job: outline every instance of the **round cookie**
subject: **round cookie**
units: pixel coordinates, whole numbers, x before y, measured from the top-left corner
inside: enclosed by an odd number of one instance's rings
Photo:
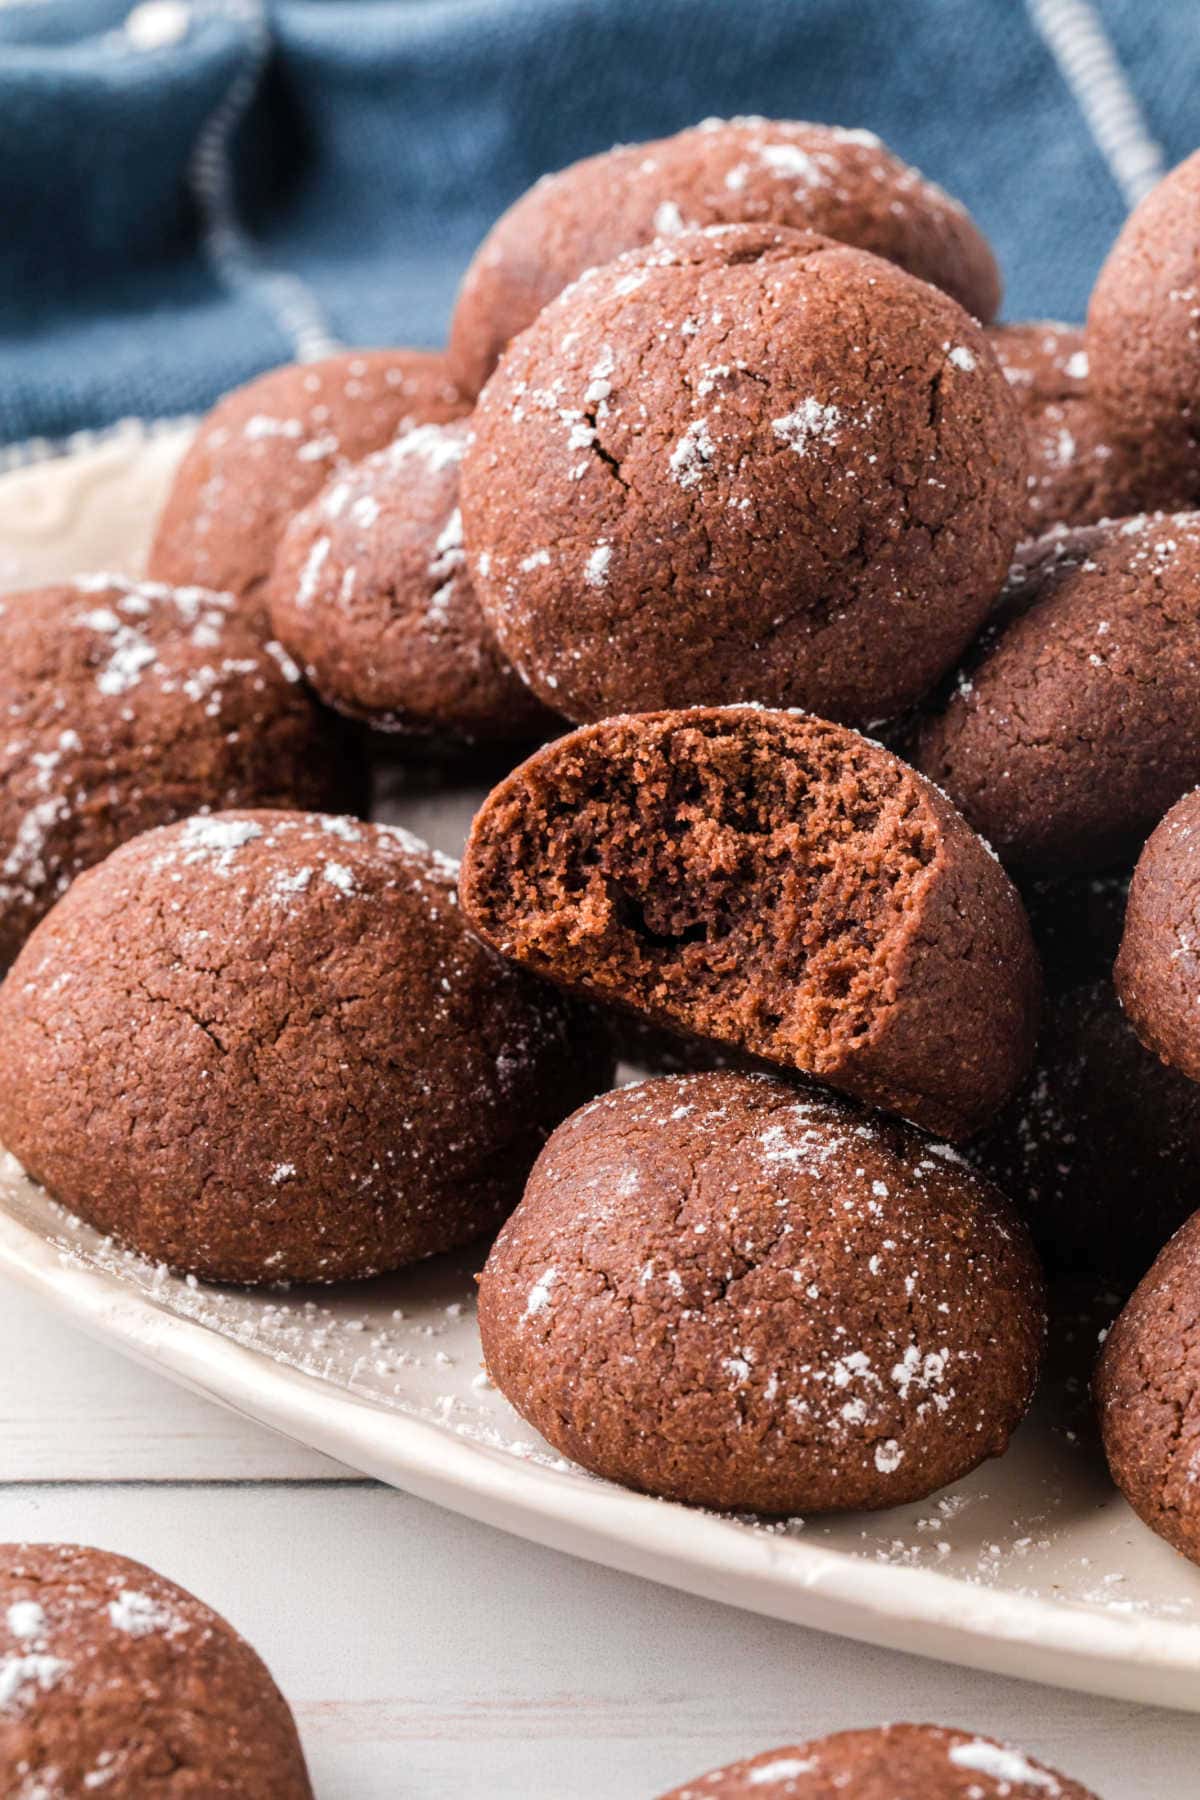
[[[1200,497],[1200,150],[1169,173],[1131,213],[1098,275],[1088,308],[1087,341],[1092,395],[1114,436],[1140,457],[1159,485],[1171,489],[1171,504],[1188,504]]]
[[[968,660],[944,708],[924,721],[917,734],[913,761],[946,792],[1007,865],[1043,875],[1100,871],[1132,860],[1153,825],[1180,794],[1200,779],[1200,513],[1146,515],[1046,537],[1023,552],[996,618]]]
[[[0,973],[72,878],[137,833],[204,809],[253,805],[339,808],[356,803],[361,779],[348,742],[300,685],[299,671],[277,645],[264,645],[225,595],[137,582],[105,573],[56,587],[0,597]]]
[[[1093,1387],[1105,1452],[1114,1481],[1143,1522],[1189,1559],[1200,1563],[1200,1485],[1195,1478],[1200,1456],[1200,1215],[1194,1213],[1164,1248],[1110,1329],[1099,1357]]]
[[[1057,524],[1080,525],[1138,512],[1157,503],[1159,496],[1141,461],[1116,442],[1089,396],[1084,330],[1052,322],[1004,324],[990,329],[988,339],[1023,414],[1031,459],[1022,534],[1033,539]]]
[[[140,1563],[97,1549],[54,1543],[0,1545],[0,1790],[14,1800],[73,1800],[94,1792],[119,1800],[309,1800],[312,1793],[293,1717],[263,1661],[227,1622],[193,1595]]]
[[[574,732],[539,750],[496,788],[475,817],[460,883],[464,910],[478,933],[509,957],[587,996],[804,1073],[937,1132],[961,1139],[983,1125],[1018,1086],[1031,1065],[1040,977],[1024,909],[1001,868],[942,795],[898,759],[856,733],[814,718],[747,707],[616,718]]]
[[[1097,1275],[1126,1293],[1138,1281],[1169,1237],[1197,1206],[1195,1170],[1200,1163],[1200,1087],[1164,1065],[1137,1040],[1107,977],[1064,990],[1048,992],[1032,1076],[994,1124],[970,1146],[967,1155],[1018,1206],[1048,1267],[1056,1271]]]
[[[1115,972],[1116,987],[1126,1014],[1142,1042],[1164,1062],[1194,1082],[1200,1082],[1200,791],[1193,790],[1175,804],[1148,839],[1134,872]]]
[[[920,697],[967,647],[1002,584],[1017,537],[1027,467],[1017,407],[980,330],[952,300],[877,257],[809,234],[752,225],[685,233],[590,272],[552,303],[507,351],[479,401],[462,470],[462,509],[472,582],[503,649],[542,700],[575,721],[671,706],[749,701],[800,706],[855,724],[892,716]]]
[[[763,1753],[687,1782],[661,1800],[902,1800],[1020,1800],[1096,1800],[1083,1787],[1008,1745],[955,1730],[929,1725],[899,1724],[844,1732]]]
[[[179,467],[158,523],[148,562],[150,577],[167,582],[195,582],[234,593],[254,618],[262,620],[260,592],[270,572],[278,541],[291,517],[317,495],[342,462],[355,462],[415,425],[457,418],[469,411],[439,354],[405,349],[349,351],[315,363],[282,365],[227,395],[205,417]]]
[[[729,223],[771,224],[811,230],[873,252],[950,293],[976,318],[993,318],[1002,286],[992,250],[961,205],[896,157],[870,132],[812,123],[740,118],[727,121],[712,119],[663,140],[613,148],[540,180],[499,219],[473,259],[459,294],[450,331],[449,360],[464,390],[478,393],[505,347],[572,280],[626,251],[685,230]]]
[[[479,1325],[488,1374],[520,1414],[558,1450],[596,1474],[662,1497],[716,1508],[782,1514],[892,1506],[926,1497],[1004,1450],[1034,1391],[1045,1328],[1043,1282],[1033,1248],[1007,1202],[950,1148],[828,1096],[806,1095],[776,1077],[712,1073],[646,1081],[601,1098],[559,1127],[538,1159],[519,1207],[501,1230],[479,1282]]]
[[[455,866],[400,830],[336,817],[259,811],[201,817],[138,838],[77,881],[29,940],[0,991],[0,1139],[36,1180],[89,1223],[149,1257],[212,1279],[329,1281],[366,1276],[452,1247],[495,1225],[514,1204],[545,1135],[573,1106],[608,1083],[612,1065],[606,1042],[556,994],[506,965],[468,933],[455,907]]]
[[[336,477],[284,532],[265,596],[273,628],[323,699],[339,711],[387,731],[458,736],[474,740],[532,739],[554,723],[502,656],[478,606],[465,566],[457,474],[470,426],[462,421],[419,426]]]

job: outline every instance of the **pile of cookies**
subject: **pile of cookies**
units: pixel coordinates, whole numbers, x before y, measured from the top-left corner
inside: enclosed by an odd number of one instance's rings
[[[892,1505],[925,1497],[1003,1450],[1034,1394],[1047,1328],[1043,1265],[1137,1289],[1105,1344],[1095,1384],[1113,1475],[1148,1524],[1200,1561],[1200,1227],[1191,1177],[1200,1143],[1200,543],[1200,485],[1200,154],[1178,168],[1130,219],[1098,279],[1086,327],[994,324],[1001,284],[991,249],[962,207],[862,131],[745,118],[594,157],[536,185],[492,230],[465,277],[445,355],[381,349],[273,371],[222,401],[202,424],[169,494],[143,580],[102,573],[0,604],[0,1139],[57,1200],[136,1251],[212,1281],[357,1280],[496,1233],[478,1299],[486,1368],[511,1402],[558,1449],[595,1473],[680,1501],[770,1514]],[[928,1794],[1044,1792],[1051,1778],[1011,1752],[916,1729],[880,1751],[871,1734],[775,1754],[783,1775],[726,1770],[687,1793],[826,1792],[826,1770],[907,1756]],[[390,756],[505,758],[458,868],[397,828],[363,821],[382,745]],[[625,1052],[651,1077],[613,1088]]]

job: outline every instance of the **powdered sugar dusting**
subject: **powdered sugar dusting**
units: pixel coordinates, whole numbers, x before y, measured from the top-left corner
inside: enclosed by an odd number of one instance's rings
[[[0,1713],[20,1712],[35,1698],[38,1691],[47,1692],[54,1688],[68,1671],[70,1666],[65,1660],[48,1654],[32,1653],[23,1655],[10,1655],[0,1658]]]
[[[1038,1768],[1019,1752],[978,1738],[970,1743],[952,1745],[947,1758],[954,1767],[986,1775],[999,1783],[1018,1783],[1034,1787],[1052,1795],[1061,1794],[1061,1785],[1049,1772]]]
[[[552,1286],[558,1278],[558,1270],[552,1267],[544,1271],[529,1292],[525,1308],[519,1319],[522,1322],[543,1312],[549,1304]]]
[[[785,1757],[774,1758],[769,1762],[759,1764],[748,1772],[746,1778],[748,1786],[756,1786],[793,1780],[802,1775],[813,1772],[819,1767],[816,1758]]]
[[[600,588],[605,585],[612,552],[611,547],[607,542],[601,541],[594,548],[587,559],[584,568],[584,580],[589,587]]]
[[[124,1589],[107,1607],[109,1620],[114,1629],[134,1637],[141,1637],[157,1631],[172,1632],[183,1628],[183,1623],[171,1609],[157,1602],[150,1596],[137,1590]]]
[[[43,1607],[35,1601],[22,1601],[11,1604],[6,1611],[6,1621],[8,1629],[13,1636],[20,1640],[32,1640],[42,1636],[45,1628],[46,1619]]]
[[[835,439],[842,416],[840,410],[832,404],[824,404],[813,397],[807,397],[790,414],[772,420],[772,430],[791,450],[800,455],[805,454],[814,440]]]
[[[671,474],[682,488],[691,488],[699,483],[707,466],[715,455],[715,445],[709,433],[707,420],[699,419],[691,423],[672,451],[668,459]]]

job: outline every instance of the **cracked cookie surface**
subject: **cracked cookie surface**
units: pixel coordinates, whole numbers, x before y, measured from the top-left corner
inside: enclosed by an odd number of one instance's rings
[[[1096,1368],[1094,1388],[1105,1452],[1114,1481],[1143,1522],[1189,1559],[1200,1563],[1200,1304],[1200,1214],[1194,1214],[1163,1249],[1108,1333]]]
[[[544,702],[575,721],[670,706],[748,701],[805,707],[852,724],[884,719],[916,701],[965,649],[1002,584],[1017,535],[1027,469],[1017,407],[980,329],[951,299],[869,254],[804,232],[732,225],[662,241],[582,277],[510,346],[478,403],[462,473],[462,509],[471,580],[503,649]]]
[[[27,935],[78,873],[98,863],[122,842],[141,832],[202,810],[245,806],[354,807],[362,781],[347,737],[301,686],[299,671],[277,645],[264,645],[227,596],[196,588],[178,589],[101,574],[51,588],[0,596],[0,973],[10,964]]]
[[[651,1493],[716,1508],[778,1513],[885,1507],[924,1497],[1004,1449],[1033,1392],[1045,1329],[1041,1274],[1028,1237],[1006,1201],[949,1147],[825,1095],[807,1094],[774,1077],[712,1073],[644,1082],[596,1100],[558,1128],[535,1165],[522,1202],[496,1240],[479,1285],[479,1323],[488,1372],[516,1409],[560,1451],[600,1475]]]
[[[809,716],[735,707],[624,717],[581,728],[538,751],[496,787],[476,816],[464,859],[461,887],[465,914],[486,941],[533,970],[603,1002],[801,1072],[955,1139],[969,1136],[996,1112],[1030,1068],[1041,980],[1024,908],[996,860],[940,793],[898,759],[855,732]]]
[[[997,614],[966,661],[942,710],[930,713],[918,730],[913,761],[947,793],[1007,864],[1036,874],[1098,872],[1133,860],[1150,830],[1179,795],[1200,779],[1200,513],[1143,515],[1046,537],[1023,549]]]
[[[51,1193],[87,1221],[148,1256],[213,1279],[334,1281],[383,1271],[465,1242],[499,1221],[516,1201],[528,1170],[552,1125],[610,1079],[612,1059],[597,1030],[554,991],[514,970],[470,935],[455,904],[456,866],[398,829],[329,816],[244,811],[197,818],[138,838],[76,882],[31,938],[0,990],[0,1140]]]
[[[76,1800],[95,1791],[116,1800],[310,1800],[311,1790],[296,1729],[286,1702],[260,1658],[226,1621],[190,1593],[142,1564],[98,1549],[62,1544],[0,1545],[0,1789],[13,1799]]]
[[[412,426],[460,417],[469,410],[438,354],[404,349],[350,351],[310,364],[286,364],[227,394],[204,418],[177,471],[157,526],[148,561],[148,574],[161,581],[202,584],[234,593],[252,619],[263,624],[262,592],[279,539],[292,516],[314,498],[342,463],[357,461]]]
[[[742,222],[808,229],[873,252],[953,295],[973,317],[990,320],[1000,304],[1000,276],[991,249],[961,204],[892,154],[873,133],[828,125],[751,117],[707,122],[659,141],[623,146],[579,162],[538,182],[503,215],[482,243],[463,281],[451,325],[448,357],[463,387],[474,394],[483,385],[505,345],[572,280],[628,250],[697,227]]]
[[[475,599],[463,550],[458,473],[470,426],[465,421],[419,426],[335,477],[312,504],[292,520],[280,542],[266,596],[273,628],[323,699],[334,708],[384,731],[485,740],[533,740],[555,724],[503,657]]]
[[[1078,526],[1146,510],[1171,499],[1171,492],[1162,492],[1141,459],[1115,438],[1089,393],[1087,353],[1083,329],[1049,321],[1004,324],[988,330],[988,340],[1018,402],[1026,429],[1030,460],[1022,534],[1032,539],[1058,524]]]

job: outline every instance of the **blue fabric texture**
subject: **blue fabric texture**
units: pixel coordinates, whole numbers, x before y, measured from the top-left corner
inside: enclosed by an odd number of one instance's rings
[[[962,199],[994,242],[1007,278],[1006,317],[1081,317],[1092,279],[1126,211],[1121,192],[1034,20],[1038,0],[589,0],[141,0],[18,0],[0,13],[0,443],[53,438],[120,419],[192,412],[263,367],[330,344],[441,343],[457,282],[474,246],[495,216],[539,174],[613,143],[662,135],[707,115],[753,112],[870,127]],[[1168,164],[1191,152],[1200,137],[1200,7],[1175,0],[1091,0]]]

